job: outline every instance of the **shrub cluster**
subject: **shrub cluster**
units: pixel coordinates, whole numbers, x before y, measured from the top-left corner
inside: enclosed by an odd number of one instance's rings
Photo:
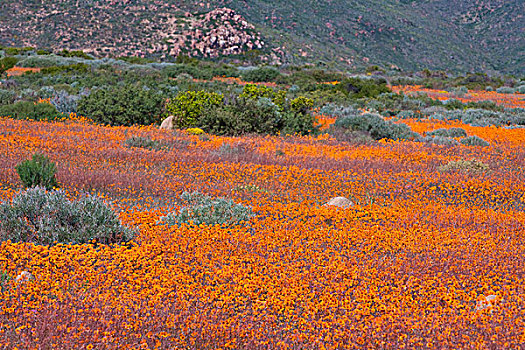
[[[403,140],[418,140],[422,137],[410,129],[407,125],[402,123],[397,124],[380,116],[381,115],[367,113],[363,114],[354,113],[350,112],[351,113],[338,117],[331,128],[331,132],[337,135],[337,130],[342,129],[346,131],[357,131],[366,133],[376,140],[382,139]]]
[[[63,114],[57,111],[57,109],[52,104],[46,103],[35,103],[27,101],[18,101],[17,103],[0,106],[0,116],[9,117],[7,116],[17,119],[47,120],[54,120],[58,119],[63,118]]]
[[[0,237],[2,241],[9,240],[13,242],[30,242],[38,244],[70,243],[79,244],[94,242],[105,244],[124,242],[131,240],[134,235],[133,231],[121,225],[118,218],[109,205],[100,198],[92,195],[85,196],[76,201],[69,201],[62,190],[47,190],[40,186],[21,191],[15,195],[11,202],[0,203]]]
[[[232,200],[224,197],[215,198],[196,192],[184,192],[180,197],[185,204],[178,212],[172,212],[160,219],[159,223],[166,224],[170,226],[175,225],[179,225],[183,223],[198,225],[202,224],[231,226],[248,221],[254,216],[253,210],[249,207],[234,203]]]
[[[427,133],[427,135],[432,136],[453,137],[451,138],[460,137],[466,137],[467,133],[464,129],[456,127],[451,127],[453,128],[443,128],[437,129]]]
[[[181,92],[167,104],[167,112],[174,115],[175,125],[179,128],[197,127],[210,134],[223,135],[266,134],[297,134],[306,135],[317,131],[315,124],[316,119],[311,110],[314,101],[301,96],[290,100],[286,98],[286,91],[282,90],[276,91],[268,87],[247,84],[239,95],[225,99],[223,95],[212,92],[200,91],[191,91]]]
[[[138,124],[145,125],[160,123],[162,114],[163,106],[165,102],[164,97],[153,90],[141,85],[128,84],[120,87],[112,88],[98,89],[93,91],[88,95],[81,98],[78,102],[77,113],[89,118],[98,123],[107,124],[114,126],[129,126]]]

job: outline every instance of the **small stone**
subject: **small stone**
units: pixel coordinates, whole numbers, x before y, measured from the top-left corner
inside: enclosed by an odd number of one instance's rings
[[[23,283],[28,281],[34,279],[34,277],[30,272],[26,271],[22,271],[15,279],[17,283]]]
[[[333,198],[325,204],[323,205],[326,206],[334,206],[345,209],[350,207],[354,205],[354,203],[348,199],[344,197],[337,197]]]
[[[493,307],[493,306],[497,299],[497,296],[495,295],[491,295],[484,297],[484,296],[479,300],[477,301],[475,311],[480,311]]]
[[[173,122],[174,116],[170,116],[168,117],[162,121],[161,126],[160,124],[160,129],[169,130],[173,130],[174,128],[174,124]]]

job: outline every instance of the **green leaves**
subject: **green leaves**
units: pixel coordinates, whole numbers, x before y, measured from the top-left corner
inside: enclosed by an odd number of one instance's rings
[[[199,125],[199,120],[203,115],[204,110],[207,108],[220,106],[223,102],[224,96],[221,94],[200,90],[202,91],[188,91],[179,93],[178,95],[167,104],[167,112],[175,117],[174,120],[175,125],[179,128],[186,128]]]
[[[26,188],[28,187],[41,186],[50,189],[58,187],[58,184],[55,177],[56,169],[56,165],[49,160],[47,156],[38,153],[33,155],[32,159],[24,161],[16,166],[16,170],[23,184]]]
[[[140,85],[123,85],[125,86],[115,88],[99,89],[93,92],[88,96],[84,96],[78,103],[77,113],[93,120],[98,123],[107,124],[114,126],[129,126],[138,124],[145,125],[160,123],[164,99],[161,94]]]

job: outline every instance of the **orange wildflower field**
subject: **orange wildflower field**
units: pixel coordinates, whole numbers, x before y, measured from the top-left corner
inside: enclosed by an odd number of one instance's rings
[[[48,155],[57,165],[57,180],[71,198],[85,192],[96,192],[111,202],[123,222],[140,230],[131,245],[42,245],[0,242],[0,270],[12,277],[0,291],[0,349],[474,349],[521,349],[525,343],[525,132],[521,129],[482,127],[432,120],[403,120],[422,135],[437,128],[459,126],[491,143],[490,147],[432,145],[428,143],[381,141],[359,146],[337,141],[326,134],[316,137],[221,137],[160,130],[155,127],[104,127],[80,120],[37,122],[2,118],[0,124],[0,201],[8,201],[21,187],[14,167],[37,151]],[[228,227],[184,224],[173,228],[156,224],[160,217],[179,207],[178,197],[184,191],[198,191],[213,196],[222,196],[252,207],[256,215],[245,225]],[[149,137],[172,146],[159,151],[125,147],[124,141],[131,136]],[[346,210],[322,205],[337,195],[349,198],[356,204]],[[462,160],[475,160],[486,165],[482,170],[446,166]],[[20,284],[13,279],[23,271],[29,271],[35,278]]]
[[[413,85],[411,86],[393,86],[391,90],[397,93],[402,92],[409,95],[412,94],[425,94],[430,97],[441,101],[445,101],[451,99],[455,99],[464,103],[486,101],[492,101],[502,106],[513,108],[525,108],[525,95],[517,93],[513,94],[500,93],[493,91],[470,91],[463,96],[459,97],[452,93],[446,91],[424,88],[421,86]]]

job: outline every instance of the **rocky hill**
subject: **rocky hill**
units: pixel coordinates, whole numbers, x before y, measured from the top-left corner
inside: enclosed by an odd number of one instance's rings
[[[459,71],[507,72],[525,75],[525,2],[521,0],[331,0],[322,1],[306,0],[219,0],[201,1],[177,0],[61,0],[50,2],[42,0],[4,0],[0,5],[0,44],[42,46],[84,50],[99,55],[175,56],[181,53],[212,57],[260,50],[276,62],[317,63],[354,68],[375,64],[387,67],[413,70],[426,68]]]

